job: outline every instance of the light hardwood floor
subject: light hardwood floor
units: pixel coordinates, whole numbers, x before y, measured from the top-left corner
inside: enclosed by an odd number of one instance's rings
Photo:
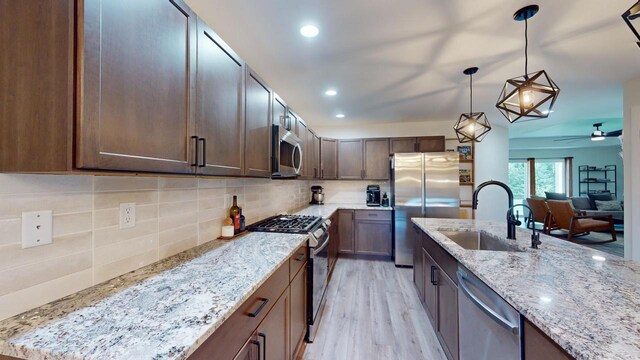
[[[337,262],[328,292],[328,297],[321,324],[313,344],[307,344],[303,359],[308,360],[372,360],[383,359],[416,360],[438,360],[446,358],[436,338],[434,331],[420,302],[412,282],[412,269],[396,268],[391,261],[340,258]]]

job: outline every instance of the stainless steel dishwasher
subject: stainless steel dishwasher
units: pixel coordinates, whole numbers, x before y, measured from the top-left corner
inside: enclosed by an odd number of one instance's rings
[[[521,359],[521,315],[503,299],[467,269],[459,264],[457,274],[459,286],[458,292],[459,320],[459,340],[460,360],[512,360]]]

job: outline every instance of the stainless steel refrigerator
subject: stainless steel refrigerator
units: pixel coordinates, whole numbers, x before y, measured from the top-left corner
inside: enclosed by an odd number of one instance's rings
[[[391,157],[391,179],[392,205],[394,209],[394,227],[395,265],[400,266],[413,266],[413,242],[411,218],[416,217],[447,218],[459,218],[460,195],[459,186],[459,156],[457,152],[443,152],[441,153],[408,153],[396,154]]]

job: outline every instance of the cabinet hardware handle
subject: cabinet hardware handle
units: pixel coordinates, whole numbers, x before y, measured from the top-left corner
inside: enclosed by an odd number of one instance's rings
[[[257,345],[258,349],[258,360],[262,360],[261,357],[261,345],[260,341],[252,340],[251,343],[255,345]]]
[[[194,143],[194,148],[195,146],[194,153],[194,162],[190,164],[192,165],[190,166],[198,166],[199,158],[199,141],[197,136],[191,136],[191,139],[195,140]]]
[[[305,253],[301,253],[294,259],[297,261],[302,261],[304,259],[305,255]]]
[[[435,271],[437,271],[438,270],[436,266],[431,266],[431,279],[430,281],[432,285],[437,286],[437,280],[435,278]]]
[[[206,139],[204,138],[200,138],[197,140],[202,142],[202,163],[198,166],[201,167],[206,167]]]
[[[263,352],[262,360],[266,360],[267,348],[267,338],[265,333],[258,333],[258,336],[263,338],[264,342],[262,350]]]
[[[260,306],[253,312],[248,314],[250,318],[251,317],[257,317],[262,310],[269,301],[269,299],[265,298],[259,300],[262,302]]]

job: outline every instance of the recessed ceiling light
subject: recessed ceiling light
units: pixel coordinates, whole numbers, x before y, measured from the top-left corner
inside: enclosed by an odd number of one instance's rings
[[[602,256],[598,255],[594,255],[593,257],[592,255],[592,259],[598,261],[606,261],[606,258]]]
[[[330,90],[325,91],[325,95],[330,96],[335,96],[337,95],[337,91],[333,89],[328,89]]]
[[[312,25],[306,25],[300,28],[300,34],[308,38],[316,37],[319,34],[319,30],[316,26]]]
[[[346,116],[343,114],[338,114],[337,113],[336,118],[343,118]]]

